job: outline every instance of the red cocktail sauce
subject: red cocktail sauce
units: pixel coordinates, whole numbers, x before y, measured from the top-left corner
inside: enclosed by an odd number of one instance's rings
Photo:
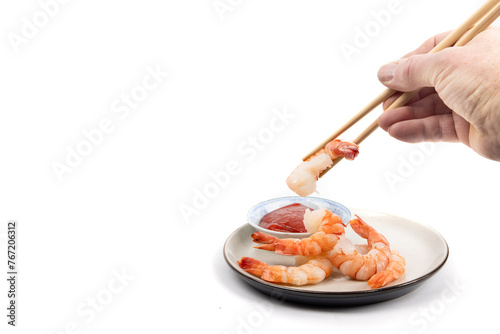
[[[275,210],[270,212],[263,216],[259,224],[262,227],[271,230],[281,232],[303,233],[307,231],[305,227],[303,222],[305,210],[310,208],[301,204],[296,203]]]

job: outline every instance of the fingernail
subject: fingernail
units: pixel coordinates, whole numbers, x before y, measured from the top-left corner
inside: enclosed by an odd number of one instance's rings
[[[387,82],[391,81],[394,77],[397,65],[396,63],[389,63],[387,64],[382,66],[379,70],[378,75],[378,79],[382,82]]]

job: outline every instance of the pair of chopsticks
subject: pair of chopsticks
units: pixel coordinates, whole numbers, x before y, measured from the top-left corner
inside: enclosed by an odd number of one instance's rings
[[[464,46],[474,38],[478,34],[488,28],[500,15],[500,0],[489,0],[468,19],[431,50],[429,53],[435,53],[452,46]],[[346,123],[303,158],[304,162],[320,150],[324,148],[326,144],[335,139],[359,121],[365,116],[395,93],[397,91],[390,89],[386,89]],[[404,93],[386,109],[389,110],[404,106],[419,90]],[[358,145],[363,141],[378,128],[378,118],[353,141]],[[321,177],[340,161],[344,158],[340,157],[333,161],[333,165],[324,170],[320,175]]]

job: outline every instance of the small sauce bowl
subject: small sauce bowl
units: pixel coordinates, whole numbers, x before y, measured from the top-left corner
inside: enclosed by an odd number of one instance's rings
[[[351,219],[352,215],[351,211],[345,206],[337,202],[328,199],[316,197],[312,197],[290,196],[271,199],[257,204],[250,209],[247,214],[247,222],[256,230],[281,238],[304,238],[309,237],[312,233],[304,233],[282,232],[270,230],[259,226],[259,224],[263,216],[270,212],[288,205],[298,203],[306,206],[312,209],[316,209],[325,208],[337,215],[340,216],[344,224],[347,225]]]

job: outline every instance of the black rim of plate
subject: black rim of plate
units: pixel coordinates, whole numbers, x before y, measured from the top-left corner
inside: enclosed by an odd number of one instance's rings
[[[265,281],[260,278],[246,275],[240,272],[228,258],[226,254],[227,243],[239,230],[245,227],[245,224],[237,229],[227,238],[223,248],[223,255],[226,262],[238,275],[256,288],[259,287],[261,291],[283,291],[284,293],[309,299],[334,299],[331,297],[340,298],[357,299],[375,298],[380,295],[393,294],[393,298],[381,299],[380,301],[396,298],[412,291],[418,287],[428,279],[438,272],[444,265],[447,261],[449,254],[449,247],[446,241],[438,232],[427,226],[441,237],[446,247],[446,253],[443,260],[434,269],[427,273],[412,280],[394,285],[370,290],[336,292],[314,291],[307,291],[295,289],[286,285],[275,284]],[[305,302],[311,302],[300,298],[294,301]]]

